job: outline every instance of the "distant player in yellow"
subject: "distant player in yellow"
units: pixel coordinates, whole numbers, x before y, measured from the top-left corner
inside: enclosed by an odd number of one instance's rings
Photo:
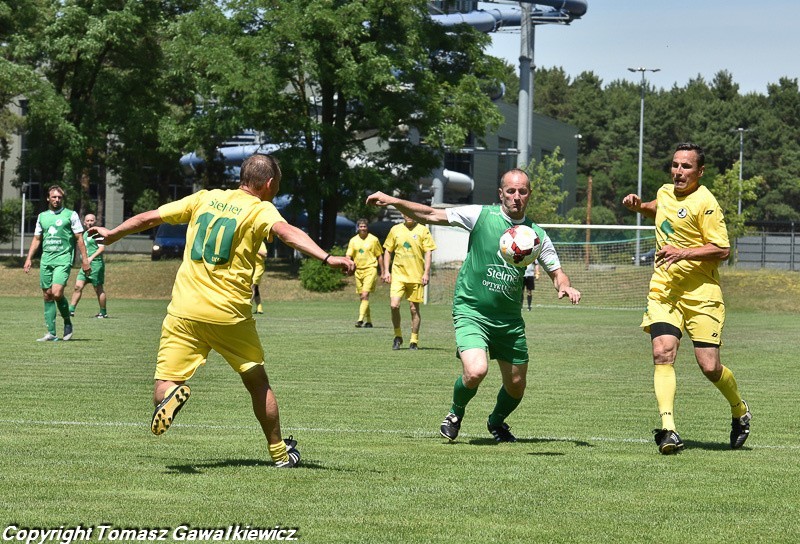
[[[696,360],[705,376],[717,387],[730,404],[732,417],[730,445],[733,449],[740,448],[749,436],[751,416],[747,403],[742,399],[732,372],[721,364],[720,351],[725,315],[725,308],[719,282],[718,264],[729,257],[729,242],[722,210],[711,192],[698,183],[704,172],[704,153],[698,145],[689,143],[677,145],[671,168],[672,184],[666,184],[659,189],[656,200],[644,203],[636,193],[625,196],[622,203],[629,209],[655,219],[657,244],[654,272],[651,279],[646,311],[642,323],[643,330],[651,335],[654,361],[654,387],[662,426],[653,432],[661,454],[676,453],[684,447],[674,423],[674,401],[676,390],[675,360],[684,328],[693,343]]]
[[[255,314],[263,314],[263,308],[259,285],[265,271],[265,261],[267,257],[266,247],[263,245],[257,252],[258,257],[255,262],[255,266],[251,288],[252,295],[251,299],[256,305]]]
[[[421,319],[419,306],[424,300],[424,288],[429,282],[432,252],[437,247],[428,228],[407,215],[403,215],[405,221],[392,227],[384,243],[384,257],[383,280],[390,285],[390,298],[391,314],[394,331],[393,350],[399,350],[403,342],[401,325],[400,302],[403,297],[409,299],[411,316],[411,333],[409,350],[418,350],[419,334]]]
[[[360,298],[359,316],[355,327],[373,328],[369,302],[370,293],[374,291],[378,277],[378,268],[380,268],[380,276],[384,277],[384,262],[381,258],[383,251],[380,242],[377,237],[369,233],[367,220],[362,218],[357,221],[357,234],[349,240],[346,255],[355,261],[356,268],[355,275],[356,291]]]
[[[297,466],[301,457],[294,439],[282,440],[277,402],[264,368],[264,354],[252,316],[251,283],[258,251],[264,240],[271,240],[275,234],[286,244],[329,265],[351,273],[355,266],[349,258],[330,256],[301,230],[286,223],[271,202],[280,189],[281,173],[278,163],[272,156],[257,154],[245,160],[241,167],[241,181],[238,189],[202,191],[131,218],[112,230],[95,226],[88,232],[110,244],[125,236],[168,222],[172,224],[188,223],[186,250],[174,283],[172,298],[163,324],[155,374],[154,403],[156,407],[151,423],[151,431],[158,436],[165,432],[190,396],[190,389],[185,383],[206,360],[211,349],[217,351],[240,376],[251,397],[253,409],[268,443],[269,452],[277,467],[286,468]]]

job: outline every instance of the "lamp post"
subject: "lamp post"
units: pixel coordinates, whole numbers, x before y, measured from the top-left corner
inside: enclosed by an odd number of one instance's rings
[[[738,200],[737,214],[740,215],[742,214],[742,192],[743,170],[743,136],[744,132],[748,132],[751,130],[746,128],[741,128],[732,129],[731,132],[738,132],[739,134],[740,145],[739,158],[739,177]]]
[[[22,203],[21,210],[20,237],[20,252],[19,256],[23,257],[24,255],[25,226],[26,204],[26,196],[28,185],[27,183],[23,183],[21,189],[21,199]]]
[[[633,68],[628,67],[628,71],[633,72],[641,72],[642,76],[641,87],[640,116],[639,146],[638,167],[637,195],[641,198],[642,194],[642,180],[643,158],[643,138],[644,116],[645,80],[645,72],[651,72],[655,73],[661,70],[658,68],[645,68],[643,67]],[[641,242],[641,232],[639,228],[641,225],[641,214],[636,214],[637,223],[636,238],[635,265],[640,266]]]

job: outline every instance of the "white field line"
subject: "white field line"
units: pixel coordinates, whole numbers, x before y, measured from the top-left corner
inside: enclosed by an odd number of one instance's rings
[[[296,432],[372,434],[387,435],[407,435],[420,438],[439,437],[438,433],[420,429],[397,430],[389,429],[320,428],[312,427],[296,427],[284,426],[282,430]],[[147,424],[139,422],[89,421],[61,421],[6,419],[0,419],[0,425],[27,426],[33,425],[58,427],[63,426],[105,427],[148,428]],[[517,436],[519,440],[544,441],[575,442],[642,443],[650,444],[653,439],[612,437],[586,437],[582,438],[567,436]],[[180,427],[190,429],[233,429],[244,430],[256,428],[256,424],[250,425],[222,425],[200,424],[185,424],[175,423],[172,428]],[[757,449],[798,450],[800,445],[770,445],[754,444],[751,439],[747,444],[748,448]],[[485,434],[477,435],[461,433],[459,438],[486,438]]]

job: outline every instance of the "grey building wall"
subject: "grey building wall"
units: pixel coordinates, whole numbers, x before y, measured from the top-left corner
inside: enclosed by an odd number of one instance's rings
[[[485,136],[486,151],[477,150],[474,154],[473,171],[475,186],[472,201],[476,204],[487,204],[497,202],[497,190],[502,173],[517,166],[517,153],[503,154],[505,148],[517,149],[517,106],[499,101],[498,107],[505,120],[501,127]],[[558,146],[565,161],[561,186],[568,194],[558,211],[562,215],[575,206],[576,198],[577,172],[578,132],[576,127],[539,114],[533,113],[533,121],[531,159],[539,162],[543,156],[551,154]]]

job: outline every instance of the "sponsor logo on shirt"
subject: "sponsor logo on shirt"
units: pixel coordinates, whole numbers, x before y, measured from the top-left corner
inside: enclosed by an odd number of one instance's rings
[[[677,213],[678,217],[682,219],[686,217],[687,215],[687,210],[684,208],[680,208]]]

